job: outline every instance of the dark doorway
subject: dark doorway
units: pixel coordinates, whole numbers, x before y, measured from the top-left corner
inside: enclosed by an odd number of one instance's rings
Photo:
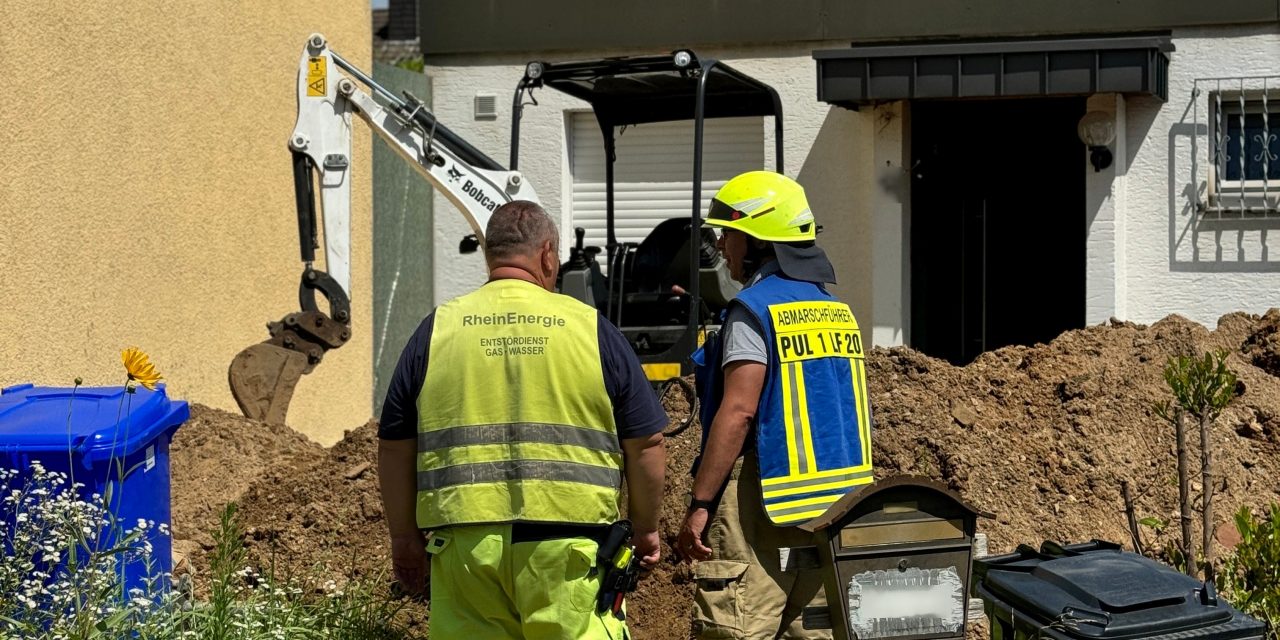
[[[1048,342],[1065,330],[1083,327],[1085,314],[1085,150],[1076,133],[1076,124],[1085,111],[1084,98],[913,103],[911,114],[912,178],[911,207],[911,345],[927,354],[959,364],[968,363],[980,353],[1008,345]]]

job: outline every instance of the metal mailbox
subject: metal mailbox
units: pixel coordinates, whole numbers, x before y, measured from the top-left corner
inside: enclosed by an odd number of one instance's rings
[[[919,639],[964,638],[973,539],[978,515],[987,517],[942,484],[923,478],[901,476],[886,479],[844,497],[818,518],[800,527],[814,534],[822,566],[835,640],[886,638]]]

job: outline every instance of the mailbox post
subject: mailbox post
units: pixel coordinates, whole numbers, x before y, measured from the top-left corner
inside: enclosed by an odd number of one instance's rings
[[[964,638],[972,546],[978,515],[987,517],[942,484],[923,478],[901,476],[886,479],[844,497],[818,518],[800,527],[814,534],[822,568],[826,571],[825,586],[835,640],[867,640],[875,638],[934,639]]]

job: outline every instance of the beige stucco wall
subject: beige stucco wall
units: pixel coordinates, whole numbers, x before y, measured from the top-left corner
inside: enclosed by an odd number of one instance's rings
[[[122,383],[119,350],[135,344],[149,353],[167,379],[172,396],[235,411],[226,380],[227,364],[241,348],[266,338],[265,322],[296,310],[300,264],[291,171],[286,142],[295,118],[295,69],[307,35],[324,32],[337,52],[366,69],[371,64],[369,0],[248,2],[152,2],[132,0],[107,4],[22,0],[0,3],[0,54],[7,82],[0,104],[0,265],[0,386],[27,381],[68,386],[77,375],[94,385]],[[368,129],[357,123],[353,170],[353,339],[300,383],[290,411],[291,424],[320,442],[331,442],[371,417],[371,173]]]

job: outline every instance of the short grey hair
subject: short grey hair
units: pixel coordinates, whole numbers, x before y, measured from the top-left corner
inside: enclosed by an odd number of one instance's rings
[[[489,219],[485,233],[484,251],[486,262],[490,263],[518,256],[531,256],[541,249],[544,243],[550,241],[557,252],[559,245],[559,233],[552,219],[542,207],[536,203],[524,200],[517,200],[505,204],[497,208]]]

